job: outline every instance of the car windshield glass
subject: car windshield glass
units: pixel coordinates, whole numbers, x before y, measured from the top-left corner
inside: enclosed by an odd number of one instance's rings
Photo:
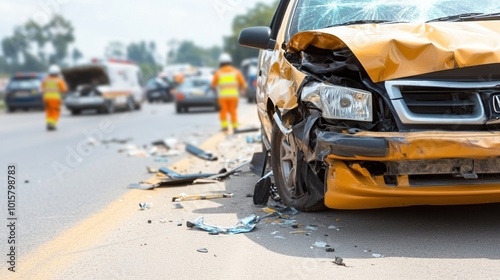
[[[13,90],[28,90],[37,89],[41,86],[41,82],[40,80],[35,78],[30,78],[32,79],[17,79],[11,80],[8,86],[8,89]]]
[[[424,22],[443,17],[450,16],[473,13],[489,13],[500,12],[500,2],[491,0],[480,1],[474,0],[409,0],[405,1],[397,0],[298,0],[296,11],[294,14],[290,30],[291,35],[301,31],[325,28],[330,26],[377,22]]]

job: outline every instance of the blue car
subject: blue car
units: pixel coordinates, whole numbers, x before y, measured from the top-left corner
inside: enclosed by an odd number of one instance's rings
[[[5,99],[6,108],[8,112],[13,112],[18,109],[28,110],[33,108],[36,109],[43,109],[44,107],[42,95],[42,87],[41,89],[42,82],[46,75],[42,73],[38,73],[30,72],[32,73],[20,72],[11,78],[6,88]]]
[[[247,83],[247,89],[245,94],[248,101],[248,103],[255,103],[256,99],[256,87],[257,83],[258,65],[258,59],[256,58],[250,58],[242,61],[240,68],[242,73],[244,76]]]

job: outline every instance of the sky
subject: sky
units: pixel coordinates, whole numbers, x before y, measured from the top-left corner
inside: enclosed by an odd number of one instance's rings
[[[257,2],[270,3],[274,0],[143,0],[139,1],[125,0],[0,0],[0,38],[12,35],[13,28],[24,23],[30,19],[43,23],[56,13],[61,14],[72,22],[75,29],[76,40],[74,45],[84,53],[85,58],[102,57],[109,41],[119,41],[126,44],[143,40],[156,42],[160,54],[163,58],[168,50],[167,42],[173,39],[180,40],[191,40],[199,45],[207,47],[215,45],[222,46],[223,36],[231,34],[232,19],[237,15],[243,14],[250,8],[254,7]]]

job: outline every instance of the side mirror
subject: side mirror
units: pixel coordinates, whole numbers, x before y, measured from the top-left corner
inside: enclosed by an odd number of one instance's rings
[[[256,27],[252,27],[246,28],[241,31],[239,35],[238,41],[240,45],[252,48],[262,49],[265,50],[269,49],[273,49],[275,45],[275,40],[271,40],[271,28],[264,26],[258,26]]]

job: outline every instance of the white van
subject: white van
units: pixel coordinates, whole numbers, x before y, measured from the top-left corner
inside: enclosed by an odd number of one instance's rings
[[[111,114],[118,108],[133,110],[139,110],[144,99],[144,89],[142,85],[142,80],[140,68],[132,62],[125,61],[111,60],[104,61],[98,60],[93,60],[91,64],[82,65],[64,69],[62,73],[67,84],[68,84],[69,92],[64,103],[74,116],[81,113],[84,110],[94,109],[99,112]]]

